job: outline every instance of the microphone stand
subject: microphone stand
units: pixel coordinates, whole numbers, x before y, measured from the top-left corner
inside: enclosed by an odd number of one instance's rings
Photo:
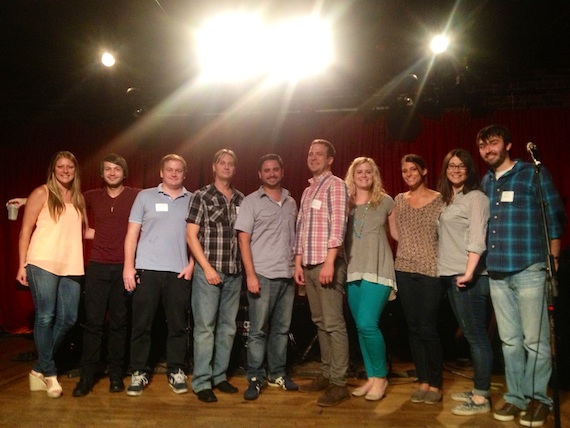
[[[550,240],[544,199],[542,189],[541,169],[542,165],[540,161],[536,159],[531,151],[531,156],[535,166],[535,175],[538,186],[538,190],[541,210],[542,222],[544,230],[544,244],[547,256],[546,263],[546,293],[549,322],[551,350],[552,376],[553,400],[553,405],[555,420],[555,428],[561,428],[560,413],[560,403],[558,383],[557,350],[557,339],[555,325],[555,299],[558,295],[556,272],[554,268],[554,258],[550,250]]]

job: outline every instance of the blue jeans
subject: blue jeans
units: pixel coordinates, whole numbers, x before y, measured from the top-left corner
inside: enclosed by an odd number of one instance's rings
[[[529,399],[535,399],[551,407],[551,401],[547,395],[547,389],[551,374],[551,352],[549,336],[549,326],[546,303],[545,283],[546,275],[544,269],[546,263],[536,263],[520,272],[509,274],[490,272],[490,287],[505,363],[505,372],[508,392],[504,396],[505,401],[525,409]]]
[[[268,374],[270,379],[275,379],[286,374],[286,365],[288,338],[295,292],[295,286],[292,278],[269,279],[257,274],[260,287],[260,294],[253,294],[247,291],[250,325],[247,347],[247,356],[248,366],[247,378],[266,379],[266,372],[263,366],[266,350],[267,354]]]
[[[349,360],[349,351],[348,336],[344,314],[344,285],[346,281],[347,264],[345,260],[337,258],[335,262],[335,271],[332,284],[325,286],[321,285],[319,281],[320,272],[323,265],[321,264],[304,268],[306,285],[305,286],[310,308],[312,320],[317,327],[318,340],[321,352],[321,364],[320,368],[322,375],[335,385],[346,386],[346,376]]]
[[[192,307],[194,323],[194,370],[192,378],[192,389],[197,393],[202,390],[209,389],[227,379],[226,372],[228,367],[236,331],[236,318],[238,310],[242,281],[242,276],[226,274],[218,272],[222,282],[217,285],[210,285],[207,281],[202,268],[196,263],[192,287]]]
[[[437,329],[439,310],[443,295],[443,287],[439,277],[432,277],[420,274],[396,271],[396,276],[398,287],[398,295],[401,301],[408,327],[408,331],[411,354],[415,365],[419,383],[426,383],[435,388],[441,388],[443,383],[443,352]]]
[[[66,333],[72,328],[77,319],[80,296],[80,284],[74,279],[77,277],[58,276],[33,265],[26,265],[26,272],[35,307],[34,337],[38,355],[34,370],[48,376],[55,376],[57,372],[53,358],[56,351],[63,341]]]
[[[360,347],[366,371],[368,378],[375,377],[383,378],[387,376],[386,353],[386,346],[379,324],[380,317],[390,295],[392,288],[381,284],[372,283],[365,280],[360,280],[347,283],[347,296],[350,309],[356,325]]]
[[[471,283],[465,288],[456,286],[456,276],[443,278],[446,286],[450,303],[458,322],[460,328],[469,344],[474,371],[474,394],[490,398],[490,391],[492,371],[493,353],[487,330],[488,312],[490,302],[489,285],[489,278],[485,275],[475,277]]]

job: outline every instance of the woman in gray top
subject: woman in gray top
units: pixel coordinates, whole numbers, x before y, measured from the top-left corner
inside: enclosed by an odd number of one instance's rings
[[[446,206],[440,215],[438,227],[438,272],[444,281],[450,302],[459,324],[470,346],[474,372],[474,388],[470,391],[452,394],[451,399],[464,402],[452,409],[452,414],[468,416],[491,411],[489,403],[493,353],[487,333],[487,324],[489,304],[489,281],[485,271],[484,256],[486,249],[487,222],[489,218],[489,198],[481,191],[479,178],[472,158],[469,153],[462,149],[455,149],[448,153],[443,162],[439,188]]]
[[[364,385],[352,391],[353,396],[361,396],[370,401],[380,400],[384,396],[387,386],[386,349],[384,339],[378,325],[382,311],[390,296],[394,296],[396,285],[392,251],[388,241],[386,227],[388,223],[395,224],[392,212],[394,200],[384,192],[378,167],[372,158],[358,157],[350,165],[345,180],[348,187],[350,211],[346,240],[348,264],[347,273],[347,294],[348,302],[356,324],[360,346],[368,379]]]

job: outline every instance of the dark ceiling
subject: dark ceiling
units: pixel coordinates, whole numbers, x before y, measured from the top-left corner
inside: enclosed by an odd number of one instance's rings
[[[534,91],[570,91],[570,1],[507,0],[468,1],[420,0],[287,0],[230,1],[148,0],[12,0],[0,2],[0,54],[2,58],[2,78],[0,82],[0,116],[55,113],[112,111],[127,104],[139,103],[152,107],[192,80],[197,70],[188,36],[206,17],[229,7],[263,10],[268,20],[307,13],[317,6],[323,15],[334,19],[338,63],[326,76],[300,85],[294,95],[303,102],[343,100],[345,107],[354,106],[381,95],[390,84],[413,73],[426,82],[425,90],[435,92],[441,97],[458,90],[475,92],[517,86],[523,91],[534,81]],[[425,52],[426,41],[430,33],[447,27],[456,35],[454,54],[438,59],[432,68],[428,67]],[[222,99],[238,97],[245,87],[210,88],[199,95],[196,99],[216,99],[210,106],[223,109]],[[103,70],[98,63],[98,51],[103,46],[113,46],[119,55],[121,63],[113,70]],[[137,87],[136,100],[125,93],[128,87]]]

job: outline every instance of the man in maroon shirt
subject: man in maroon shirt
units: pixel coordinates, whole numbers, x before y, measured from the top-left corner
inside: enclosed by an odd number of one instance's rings
[[[125,159],[115,154],[109,154],[101,160],[101,176],[105,183],[104,187],[88,191],[84,193],[87,208],[94,223],[94,230],[90,230],[93,243],[88,266],[86,270],[85,297],[84,307],[86,317],[83,334],[83,352],[81,364],[81,376],[72,395],[78,397],[85,396],[91,391],[95,378],[96,370],[101,356],[103,327],[106,314],[108,315],[108,337],[107,358],[111,392],[120,392],[124,390],[123,375],[125,356],[128,313],[122,276],[124,259],[124,244],[130,210],[139,190],[124,186],[123,182],[129,172]]]

